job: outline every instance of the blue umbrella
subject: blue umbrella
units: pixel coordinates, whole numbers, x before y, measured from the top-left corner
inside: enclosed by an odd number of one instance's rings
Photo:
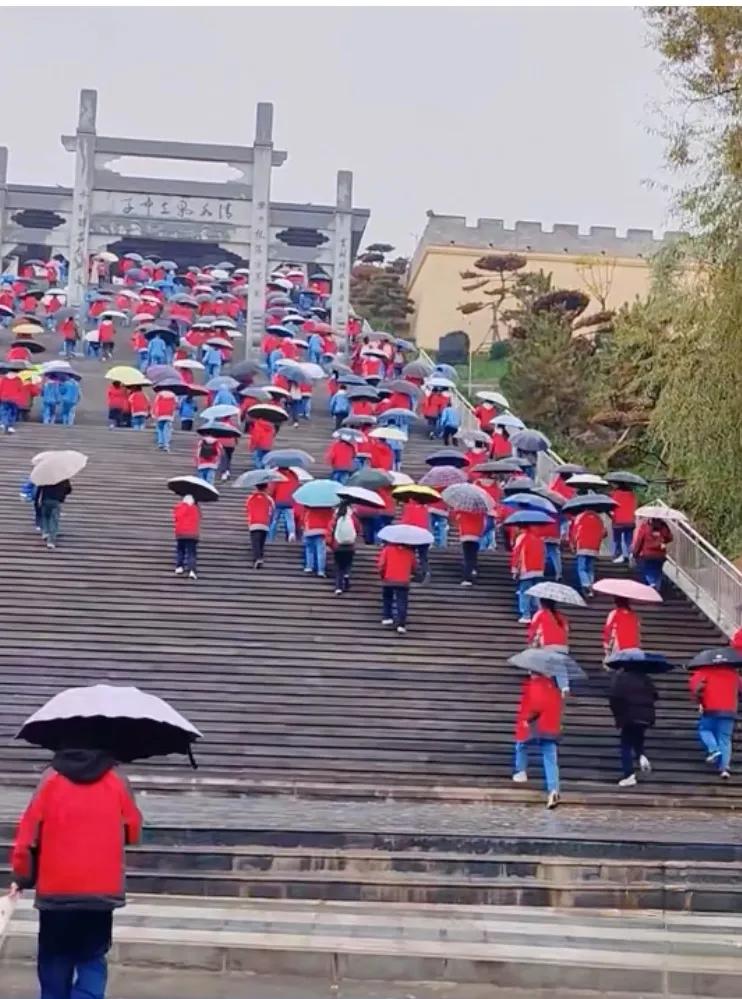
[[[547,648],[530,648],[509,658],[508,662],[517,668],[554,678],[559,677],[565,677],[569,680],[577,680],[586,679],[586,675],[573,658],[564,653],[554,651]]]
[[[385,411],[378,416],[379,422],[383,424],[390,421],[409,422],[419,421],[421,419],[417,414],[410,410],[399,407],[395,407]]]
[[[379,539],[385,543],[397,544],[411,546],[428,545],[433,543],[434,539],[432,533],[426,529],[410,525],[396,524],[387,526],[380,531],[378,535]]]
[[[521,510],[507,517],[504,522],[504,526],[516,526],[537,525],[550,524],[555,519],[546,513],[538,510]]]
[[[443,363],[435,365],[434,371],[439,374],[440,374],[454,382],[458,381],[458,374],[455,368],[450,365]]]
[[[201,419],[209,421],[217,421],[238,416],[240,411],[238,407],[230,404],[213,405],[202,411],[199,415]]]
[[[515,493],[508,496],[502,501],[503,505],[534,510],[539,510],[554,515],[558,512],[555,506],[550,500],[535,493]]]
[[[661,653],[645,652],[639,648],[634,649],[625,649],[614,654],[607,659],[605,664],[608,668],[616,670],[622,668],[638,672],[651,673],[665,673],[670,671],[675,667]]]
[[[526,429],[515,432],[510,438],[511,445],[520,451],[534,453],[548,450],[551,446],[549,439],[540,432],[535,430]]]
[[[293,498],[296,503],[312,508],[331,508],[339,505],[340,499],[337,494],[340,484],[332,480],[326,479],[319,479],[306,483],[298,488],[294,493]]]
[[[278,372],[290,382],[301,383],[306,382],[306,376],[300,367],[296,364],[283,364],[278,367]]]
[[[340,385],[347,386],[364,386],[367,384],[365,379],[360,376],[353,373],[346,374],[341,374],[337,380]]]
[[[225,388],[231,391],[239,387],[239,382],[235,379],[229,376],[217,376],[206,383],[205,388],[210,392],[218,392],[220,389]]]

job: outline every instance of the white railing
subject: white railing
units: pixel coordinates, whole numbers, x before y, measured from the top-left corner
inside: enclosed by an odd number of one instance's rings
[[[742,625],[742,572],[687,522],[672,522],[674,538],[664,569],[665,575],[723,631],[728,635]],[[547,486],[557,467],[564,462],[555,452],[549,451],[538,454],[537,479]],[[453,393],[454,403],[460,416],[462,430],[478,429],[478,422],[469,402],[457,388]],[[422,349],[418,359],[434,368],[436,362]],[[657,505],[666,506],[661,500],[653,500]]]

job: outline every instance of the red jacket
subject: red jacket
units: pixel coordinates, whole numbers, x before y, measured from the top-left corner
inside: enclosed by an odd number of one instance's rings
[[[175,415],[177,401],[174,394],[166,391],[157,393],[152,408],[152,415],[154,419],[159,420],[173,419]]]
[[[492,500],[495,507],[500,503],[503,495],[503,491],[501,485],[495,480],[488,478],[478,478],[473,482],[476,486],[489,495]]]
[[[561,722],[563,698],[554,680],[548,677],[538,675],[529,677],[524,681],[516,720],[515,737],[517,741],[526,741],[534,734],[542,738],[558,739],[561,733]]]
[[[25,395],[21,379],[16,375],[6,375],[0,377],[0,402],[7,403],[13,403],[17,406],[22,407]]]
[[[479,541],[486,528],[486,514],[482,512],[476,512],[454,511],[453,518],[458,528],[461,541]]]
[[[545,544],[543,538],[529,528],[525,528],[518,536],[512,549],[510,566],[513,573],[518,579],[538,578],[544,576],[545,564]]]
[[[413,500],[408,500],[403,505],[399,522],[401,524],[419,527],[430,531],[430,519],[427,507]]]
[[[267,530],[270,524],[275,506],[273,499],[267,492],[260,490],[248,496],[245,502],[245,510],[246,520],[250,530]]]
[[[549,523],[536,525],[533,525],[531,529],[546,542],[559,542],[561,538],[560,527],[559,523],[557,519],[552,519]]]
[[[602,519],[597,513],[590,511],[583,511],[576,516],[572,522],[570,529],[570,540],[576,554],[586,554],[597,555],[606,533]]]
[[[439,392],[432,392],[424,397],[421,406],[421,414],[427,418],[437,418],[449,402],[450,397],[447,393]]]
[[[20,820],[11,855],[12,871],[21,887],[31,886],[36,868],[36,907],[46,909],[75,905],[82,908],[112,909],[125,904],[124,846],[139,841],[142,820],[126,780],[112,768],[93,782],[78,783],[51,769],[44,774],[34,795]]]
[[[261,419],[254,419],[251,424],[249,434],[249,445],[252,450],[270,450],[273,446],[276,431],[274,426],[270,421]]]
[[[733,634],[730,639],[730,646],[738,651],[742,651],[742,627],[739,627]]]
[[[361,362],[361,376],[365,378],[380,378],[383,374],[383,363],[379,358],[371,357],[364,357]]]
[[[611,520],[615,526],[628,527],[633,527],[635,522],[635,512],[637,508],[637,499],[635,493],[629,489],[615,489],[610,493],[610,497],[618,504],[611,512]]]
[[[641,648],[641,633],[640,618],[634,611],[627,607],[617,607],[608,614],[603,630],[603,645],[606,653],[610,654],[627,649]]]
[[[77,328],[74,319],[68,317],[60,322],[58,326],[58,331],[65,340],[75,340],[77,336]]]
[[[7,361],[30,361],[31,356],[29,351],[25,346],[17,345],[12,347],[7,351],[6,358]]]
[[[333,470],[342,471],[348,471],[352,469],[355,461],[356,451],[354,444],[343,440],[335,440],[326,451],[325,458],[326,462]]]
[[[370,461],[371,467],[392,472],[394,465],[394,453],[389,445],[383,440],[376,438],[370,438]]]
[[[411,547],[393,544],[386,544],[379,553],[378,564],[381,580],[384,585],[403,586],[409,586],[415,564],[415,552]]]
[[[116,409],[124,411],[128,411],[129,405],[129,393],[124,385],[111,385],[107,388],[107,403],[109,409]]]
[[[115,335],[115,330],[113,322],[110,320],[102,320],[99,325],[99,339],[101,343],[110,343],[114,341]]]
[[[673,539],[672,533],[664,522],[657,531],[652,528],[651,522],[644,521],[636,532],[633,541],[632,550],[635,558],[656,559],[665,559],[667,555],[667,547]]]
[[[361,399],[351,400],[350,409],[352,415],[357,416],[372,416],[375,412],[375,405],[371,400]]]
[[[482,402],[474,408],[474,415],[478,418],[480,429],[487,431],[492,431],[491,422],[497,415],[498,411],[496,407],[491,403]]]
[[[197,504],[187,504],[184,500],[176,504],[172,512],[175,534],[175,538],[185,538],[198,539],[199,535],[200,527],[201,514]]]
[[[195,452],[195,464],[197,469],[206,468],[204,469],[218,468],[223,450],[223,446],[218,440],[214,440],[213,443],[201,438],[197,441]]]
[[[508,457],[512,454],[512,446],[509,440],[499,433],[495,432],[492,437],[491,454],[492,458],[497,459]]]
[[[306,508],[303,520],[304,537],[319,536],[325,536],[330,525],[333,519],[334,512],[334,508]]]
[[[475,448],[466,452],[467,465],[466,472],[470,482],[474,482],[480,474],[477,469],[478,465],[488,460],[489,455],[487,450]]]
[[[129,393],[129,405],[133,416],[143,415],[145,416],[149,415],[150,409],[149,401],[146,395],[140,388]]]
[[[529,644],[540,647],[553,645],[568,646],[569,642],[569,623],[565,615],[541,607],[534,615],[528,629],[527,636]]]
[[[281,473],[284,477],[285,481],[273,483],[269,487],[272,495],[277,505],[285,506],[292,505],[293,495],[299,484],[299,480],[292,469],[281,469]]]
[[[717,667],[703,667],[693,671],[689,681],[690,692],[700,703],[705,713],[733,716],[737,715],[739,693],[742,682],[739,675],[734,668]]]
[[[338,546],[335,540],[335,532],[339,514],[338,509],[334,509],[333,515],[326,532],[325,539],[328,546],[334,549]],[[362,530],[362,525],[355,511],[351,510],[350,513],[357,538],[361,536]],[[350,549],[355,547],[355,543],[351,544],[347,543],[341,546],[346,549]]]
[[[566,500],[573,498],[576,494],[576,489],[573,487],[568,485],[563,475],[555,474],[549,484],[549,489],[562,497]]]

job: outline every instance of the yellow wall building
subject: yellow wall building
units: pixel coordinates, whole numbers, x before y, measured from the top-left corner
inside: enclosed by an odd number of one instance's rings
[[[579,289],[591,295],[591,303],[585,315],[600,309],[589,286],[597,281],[606,291],[607,307],[613,309],[646,295],[650,277],[648,261],[667,240],[677,237],[678,233],[666,233],[663,239],[655,239],[652,230],[629,229],[625,236],[618,236],[614,228],[592,226],[588,233],[581,233],[575,225],[554,225],[553,231],[545,231],[539,223],[517,221],[513,229],[507,229],[501,219],[478,219],[476,226],[468,226],[464,217],[436,215],[429,212],[426,228],[412,258],[407,290],[416,307],[412,329],[418,345],[426,349],[436,349],[441,336],[454,330],[462,330],[468,333],[473,351],[488,348],[491,311],[487,309],[466,316],[456,308],[463,303],[488,300],[481,291],[464,292],[461,285],[476,283],[462,279],[461,272],[472,271],[475,260],[488,253],[518,253],[528,260],[525,270],[552,273],[554,289]]]

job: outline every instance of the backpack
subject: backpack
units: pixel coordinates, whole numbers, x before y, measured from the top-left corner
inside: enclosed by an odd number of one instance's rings
[[[200,448],[199,457],[207,461],[213,459],[216,455],[218,450],[217,445],[207,442],[203,442]]]
[[[353,519],[352,514],[347,513],[337,518],[334,533],[334,540],[337,545],[347,545],[355,543],[357,537],[357,533]]]

